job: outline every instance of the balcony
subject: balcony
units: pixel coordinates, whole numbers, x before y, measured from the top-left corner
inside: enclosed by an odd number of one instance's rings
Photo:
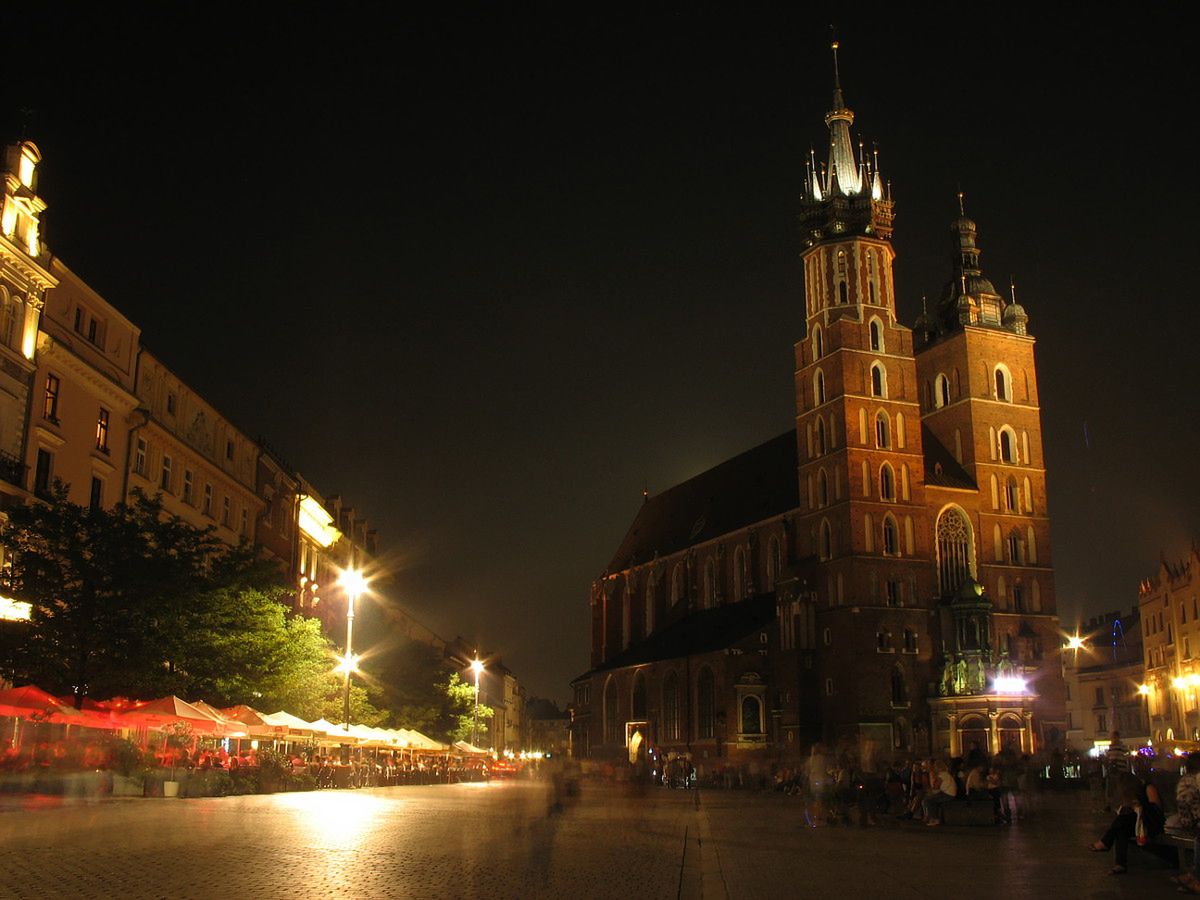
[[[26,480],[27,466],[17,457],[4,451],[0,451],[0,480],[24,489]]]

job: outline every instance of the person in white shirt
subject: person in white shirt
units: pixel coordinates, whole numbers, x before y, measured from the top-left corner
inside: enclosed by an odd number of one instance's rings
[[[935,763],[931,779],[934,790],[924,799],[923,806],[926,824],[930,826],[940,825],[942,806],[956,798],[958,791],[958,785],[945,764],[939,761]]]

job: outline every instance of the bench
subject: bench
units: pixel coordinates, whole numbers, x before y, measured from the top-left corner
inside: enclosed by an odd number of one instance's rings
[[[945,825],[965,825],[976,826],[985,825],[990,826],[995,824],[994,805],[992,798],[976,798],[974,799],[957,799],[944,803],[940,808],[941,819]]]
[[[1179,854],[1180,869],[1190,871],[1191,867],[1187,864],[1193,851],[1196,832],[1189,829],[1167,828],[1164,833],[1156,838],[1154,842],[1167,846],[1175,847]]]

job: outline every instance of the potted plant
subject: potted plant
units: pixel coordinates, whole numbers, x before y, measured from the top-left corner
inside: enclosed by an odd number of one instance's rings
[[[110,749],[109,761],[113,774],[112,796],[144,796],[144,778],[147,768],[146,754],[138,744],[130,740],[121,738],[116,740]]]
[[[264,793],[273,793],[279,791],[284,785],[285,776],[290,772],[290,761],[286,755],[271,749],[260,749],[257,754],[257,758],[259,773],[259,792]]]
[[[166,726],[164,730],[167,753],[170,759],[171,776],[163,785],[163,797],[172,798],[179,795],[180,783],[177,778],[177,772],[180,758],[192,744],[192,726],[186,722],[176,722]]]

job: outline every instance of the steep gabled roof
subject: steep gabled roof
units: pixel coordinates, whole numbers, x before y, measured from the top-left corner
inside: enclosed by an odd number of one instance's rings
[[[774,595],[765,595],[736,603],[726,604],[710,609],[696,611],[596,667],[593,673],[669,659],[714,652],[732,646],[749,635],[768,627],[776,618],[776,603]]]
[[[941,487],[977,491],[979,487],[971,476],[938,439],[934,435],[926,425],[922,424],[921,428],[926,486]]]
[[[680,550],[797,508],[799,504],[796,433],[789,431],[647,500],[640,509],[630,529],[606,570],[616,572]]]

